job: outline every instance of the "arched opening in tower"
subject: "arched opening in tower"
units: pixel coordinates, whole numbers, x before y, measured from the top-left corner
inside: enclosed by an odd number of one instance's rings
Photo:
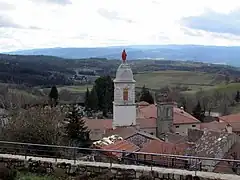
[[[128,101],[128,88],[124,88],[123,91],[123,99],[124,101]]]

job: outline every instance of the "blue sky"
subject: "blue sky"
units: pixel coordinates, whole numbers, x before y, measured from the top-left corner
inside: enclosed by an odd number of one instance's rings
[[[57,47],[93,47],[117,45],[154,44],[191,44],[214,45],[239,45],[240,41],[240,1],[234,0],[150,0],[0,0],[0,51],[10,51],[22,49]]]

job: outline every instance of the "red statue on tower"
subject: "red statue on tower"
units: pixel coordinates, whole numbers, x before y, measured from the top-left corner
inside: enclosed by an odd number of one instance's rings
[[[122,53],[122,59],[123,63],[125,63],[127,56],[127,52],[126,54],[125,48]]]

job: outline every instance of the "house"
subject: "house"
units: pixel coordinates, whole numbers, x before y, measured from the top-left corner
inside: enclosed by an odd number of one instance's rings
[[[233,127],[228,123],[224,121],[219,122],[217,121],[214,121],[206,123],[201,123],[200,125],[200,129],[203,130],[209,130],[221,132],[229,132],[229,133],[233,132]]]
[[[111,135],[93,143],[93,148],[102,150],[104,150],[97,153],[99,156],[97,157],[102,159],[101,160],[105,159],[106,160],[116,161],[120,161],[127,156],[131,156],[132,155],[128,153],[130,152],[135,152],[139,150],[140,148],[134,144],[129,141],[123,139],[121,136],[117,135]],[[109,150],[126,151],[127,153],[112,152],[108,151]],[[96,159],[96,154],[95,156]],[[103,151],[105,150],[107,151]]]
[[[236,134],[240,135],[240,113],[236,113],[238,114],[232,114],[224,116],[219,117],[218,120],[219,123],[225,123],[229,124],[232,128],[232,132],[236,133]]]
[[[188,130],[189,128],[196,129],[200,129],[200,121],[182,109],[177,107],[176,103],[172,103],[172,105],[171,105],[167,104],[167,105],[163,104],[159,105],[160,106],[154,104],[150,105],[145,103],[142,106],[142,102],[138,107],[137,114],[138,112],[138,121],[141,129],[152,134],[157,135],[156,129],[158,124],[156,120],[161,121],[159,118],[166,115],[167,114],[165,108],[164,110],[164,106],[170,106],[169,109],[172,106],[173,112],[174,113],[168,113],[172,116],[170,117],[162,117],[162,119],[169,119],[169,124],[171,120],[172,122],[171,127],[171,131],[175,133],[180,135],[187,136]],[[158,109],[162,108],[163,106],[163,111],[159,113],[158,114]],[[163,124],[158,125],[163,127]]]
[[[186,150],[186,156],[204,157],[221,159],[224,158],[225,154],[229,152],[229,151],[232,147],[237,141],[237,135],[233,133],[205,130],[203,131],[199,130],[195,130],[200,132],[194,143],[194,145]],[[201,163],[201,166],[202,170],[209,171],[214,171],[215,167],[220,161],[206,160],[199,161],[199,162],[194,160],[192,163],[195,164]],[[191,138],[194,136],[189,134]]]
[[[171,142],[166,142],[159,140],[151,140],[151,141],[145,144],[144,145],[140,150],[140,152],[149,153],[149,154],[145,155],[141,154],[138,155],[138,161],[143,163],[145,164],[149,164],[157,166],[171,167],[178,168],[182,168],[186,166],[187,162],[187,160],[185,159],[183,159],[165,156],[163,154],[167,154],[172,155],[183,155],[188,146],[188,145],[183,143],[179,144],[169,143]],[[152,154],[156,153],[157,154],[162,154],[162,155],[161,156],[157,155],[149,155],[151,153]]]

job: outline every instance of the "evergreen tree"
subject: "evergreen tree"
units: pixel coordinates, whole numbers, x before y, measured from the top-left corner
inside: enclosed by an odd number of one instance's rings
[[[56,86],[52,86],[51,90],[49,94],[49,98],[51,106],[57,107],[55,106],[58,104],[58,100],[59,96],[58,91]]]
[[[201,107],[200,101],[198,101],[198,102],[194,109],[193,110],[193,116],[202,122],[203,122],[205,117],[204,112]]]
[[[112,80],[110,76],[103,76],[96,79],[94,87],[98,98],[98,109],[102,111],[105,114],[110,111],[111,113],[112,111],[113,104],[112,104],[114,96],[114,85]]]
[[[91,108],[93,111],[97,111],[98,109],[98,98],[97,93],[95,87],[93,87],[90,93],[89,99],[89,103]]]
[[[140,101],[144,101],[149,103],[150,104],[154,104],[154,99],[150,92],[145,86],[146,85],[144,85],[141,92],[140,97]]]
[[[76,106],[73,105],[69,110],[66,116],[65,121],[69,122],[68,123],[66,127],[66,133],[71,145],[73,146],[88,147],[90,146],[90,136],[89,138],[90,132],[85,124],[85,121],[82,119],[83,115],[82,111],[80,114]]]
[[[88,111],[91,109],[90,104],[90,93],[88,87],[87,90],[85,94],[85,103],[84,101],[85,110]]]
[[[240,101],[240,92],[238,90],[235,97],[235,101],[238,102]]]

